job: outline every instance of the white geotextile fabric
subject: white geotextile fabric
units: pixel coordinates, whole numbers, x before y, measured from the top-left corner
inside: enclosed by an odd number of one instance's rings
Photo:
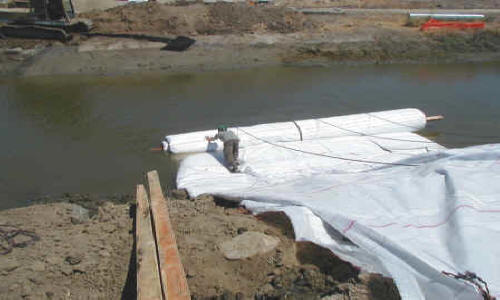
[[[479,293],[469,284],[441,274],[442,271],[455,273],[474,272],[487,282],[492,295],[498,298],[500,294],[500,186],[500,144],[434,152],[413,157],[404,162],[422,164],[417,167],[393,167],[352,174],[324,174],[275,185],[269,189],[241,191],[237,194],[230,193],[231,198],[237,196],[247,199],[241,203],[254,212],[283,211],[290,217],[298,240],[310,241],[330,249],[341,258],[372,272],[377,272],[393,277],[403,299],[482,299]],[[326,230],[331,226],[360,248],[349,244],[343,245],[340,239]]]
[[[177,178],[178,188],[186,188],[191,196],[208,193],[230,198],[242,199],[245,206],[255,213],[267,211],[284,211],[291,219],[297,240],[312,242],[332,250],[336,255],[368,271],[381,273],[394,278],[403,299],[483,299],[470,284],[443,275],[441,271],[456,273],[468,271],[474,272],[488,282],[490,290],[494,296],[500,296],[500,184],[500,145],[489,145],[450,150],[415,134],[402,131],[369,136],[358,135],[287,142],[260,143],[240,149],[242,173],[232,174],[225,168],[221,151],[208,152],[187,156],[181,163]],[[360,160],[365,162],[335,159],[324,155]],[[294,150],[323,154],[320,156],[299,152]],[[374,162],[397,163],[403,165],[386,165]],[[342,236],[346,237],[353,243],[342,240]],[[360,133],[364,129],[350,128]],[[405,130],[414,129],[413,124]]]
[[[286,149],[264,143],[246,148],[240,149],[241,173],[236,174],[230,173],[224,165],[224,159],[221,151],[209,152],[188,156],[181,162],[177,177],[177,187],[186,188],[191,196],[195,196],[205,193],[235,192],[255,187],[267,186],[271,188],[275,184],[320,174],[337,173],[341,174],[364,171],[384,167],[384,164],[362,163],[355,161],[336,160],[326,156],[319,156]],[[386,134],[375,137],[347,137],[293,142],[275,143],[284,147],[331,156],[347,157],[355,159],[388,163],[392,163],[410,156],[444,148],[414,133],[402,132],[403,133]],[[408,142],[398,141],[400,139]]]
[[[305,140],[351,136],[361,133],[370,135],[377,134],[415,131],[425,127],[426,121],[425,115],[419,109],[400,109],[396,110],[377,112],[366,114],[358,114],[317,119],[304,120],[293,122],[287,122],[263,124],[253,126],[229,128],[239,135],[241,148],[261,144],[263,139],[270,142],[287,142],[296,141]],[[215,135],[215,130],[202,131],[165,136],[163,147],[173,153],[182,153],[212,151],[223,148],[221,142],[206,143],[205,137]]]

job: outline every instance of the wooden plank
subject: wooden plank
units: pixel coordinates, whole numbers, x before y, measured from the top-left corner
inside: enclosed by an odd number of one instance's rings
[[[432,121],[443,120],[444,118],[444,116],[440,115],[434,115],[436,116],[432,116],[426,117],[427,122],[428,121]]]
[[[163,195],[157,171],[151,171],[147,173],[151,203],[152,214],[156,236],[160,270],[160,276],[163,288],[165,299],[171,300],[190,299],[190,294],[184,270],[181,261],[176,242],[174,233],[169,216],[167,203]]]
[[[148,197],[145,189],[143,185],[137,185],[137,189],[136,198],[137,202],[136,219],[136,243],[137,289],[137,300],[154,300],[163,299],[157,257],[157,252],[156,243],[154,238],[150,214],[150,209]]]

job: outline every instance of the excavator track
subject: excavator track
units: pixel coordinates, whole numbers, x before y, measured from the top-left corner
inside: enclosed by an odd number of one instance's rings
[[[0,34],[6,37],[24,38],[37,39],[43,39],[58,40],[64,42],[71,40],[72,36],[65,31],[64,29],[60,28],[49,27],[33,25],[5,25],[0,28]]]

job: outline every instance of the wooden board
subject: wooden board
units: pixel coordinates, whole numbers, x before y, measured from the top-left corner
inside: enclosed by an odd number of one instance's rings
[[[150,208],[147,194],[143,185],[137,185],[137,190],[136,231],[136,246],[137,280],[137,299],[142,300],[152,300],[163,299],[157,256],[156,242],[154,238],[150,214]]]
[[[160,270],[160,277],[164,293],[165,299],[169,300],[190,299],[190,294],[184,270],[181,261],[177,246],[173,229],[170,221],[167,204],[162,191],[157,171],[150,171],[147,174],[151,204],[151,208],[157,243],[157,247]]]

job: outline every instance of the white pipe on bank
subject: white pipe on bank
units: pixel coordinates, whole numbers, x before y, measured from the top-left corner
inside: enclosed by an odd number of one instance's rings
[[[458,19],[484,19],[486,15],[482,14],[450,14],[428,13],[409,13],[409,18],[429,18],[445,20]]]

